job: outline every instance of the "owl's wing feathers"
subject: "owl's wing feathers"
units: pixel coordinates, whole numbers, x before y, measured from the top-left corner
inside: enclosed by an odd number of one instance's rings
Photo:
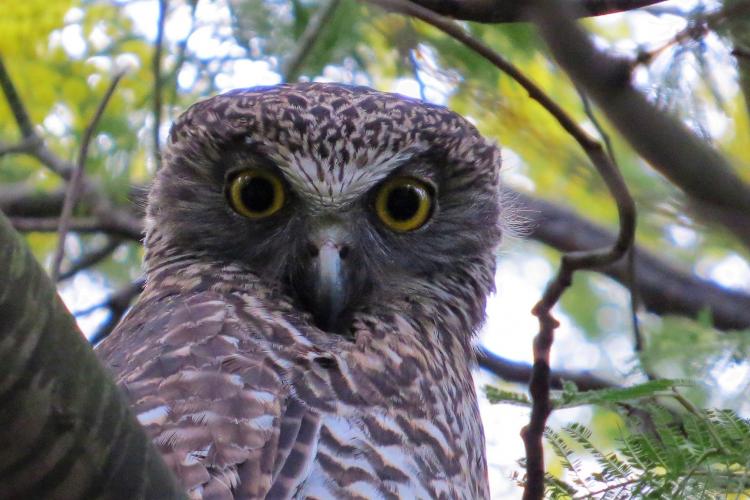
[[[96,350],[115,373],[118,382],[131,400],[134,411],[167,462],[193,498],[214,499],[253,498],[288,496],[298,486],[313,457],[320,427],[320,416],[296,399],[285,382],[283,361],[272,354],[256,332],[248,329],[269,327],[238,319],[235,307],[220,295],[204,290],[188,297],[162,296],[140,301],[122,324]]]

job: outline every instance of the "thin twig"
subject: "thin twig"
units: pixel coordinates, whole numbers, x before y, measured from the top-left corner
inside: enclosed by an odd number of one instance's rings
[[[577,86],[575,86],[576,91],[579,95],[582,102],[584,112],[592,123],[605,147],[608,154],[613,163],[616,163],[616,159],[611,139],[609,135],[605,130],[600,121],[596,116],[592,107],[590,100],[583,90]]]
[[[0,56],[0,88],[2,88],[11,111],[25,141],[24,141],[29,147],[29,151],[22,151],[34,156],[47,167],[68,181],[74,168],[70,163],[60,158],[48,149],[35,130],[31,121],[28,113],[5,66],[1,54]]]
[[[497,355],[483,347],[479,347],[477,351],[477,360],[480,367],[487,370],[505,381],[527,384],[532,374],[532,366],[528,363],[513,361]],[[551,375],[551,388],[556,389],[562,389],[564,380],[575,383],[578,389],[583,391],[617,387],[614,383],[603,379],[584,371],[552,370]]]
[[[103,303],[83,311],[80,311],[74,315],[79,316],[89,314],[95,310],[106,307],[110,312],[110,316],[89,339],[89,342],[94,345],[106,338],[113,330],[127,311],[130,305],[139,295],[142,291],[145,285],[145,278],[141,277],[116,291]]]
[[[631,321],[633,330],[634,342],[634,349],[636,353],[641,354],[645,348],[644,344],[637,312],[639,307],[638,284],[638,279],[636,263],[636,249],[635,245],[629,249],[627,256],[627,284],[630,291],[630,303]],[[650,380],[655,378],[648,372],[646,374]]]
[[[159,12],[157,24],[157,33],[154,45],[154,52],[152,62],[152,68],[154,81],[153,104],[153,120],[154,120],[152,132],[154,152],[154,159],[157,171],[161,167],[160,138],[160,128],[162,117],[162,68],[161,64],[162,60],[164,31],[168,4],[167,0],[159,0]]]
[[[111,255],[123,242],[122,240],[113,238],[108,240],[106,244],[99,248],[91,252],[84,255],[70,266],[70,267],[59,275],[59,282],[70,278],[82,271],[96,265]]]
[[[526,90],[530,98],[536,101],[557,120],[560,125],[587,151],[597,148],[601,149],[601,145],[579,126],[557,103],[515,66],[482,42],[472,36],[456,23],[440,16],[412,1],[406,0],[365,0],[387,10],[402,13],[419,19],[437,28],[463,44],[483,57],[499,69],[507,74]]]
[[[634,238],[633,244],[627,254],[627,268],[626,285],[630,293],[630,312],[633,331],[635,352],[641,353],[643,349],[643,342],[637,313],[639,304],[637,288],[637,276],[635,262],[636,243]],[[577,91],[583,104],[584,111],[587,116],[594,126],[605,146],[609,156],[614,164],[617,164],[613,146],[609,136],[595,114],[588,97],[583,90],[576,86]],[[648,379],[653,379],[651,374],[647,372]]]
[[[77,164],[69,183],[59,220],[58,235],[58,244],[53,258],[51,270],[51,278],[54,283],[58,281],[61,263],[64,256],[64,244],[70,225],[73,208],[77,200],[82,180],[85,164],[87,160],[89,146],[98,123],[120,80],[124,76],[124,72],[119,72],[113,78],[96,110],[92,120],[83,133]]]
[[[280,70],[283,81],[292,81],[296,80],[304,63],[318,39],[340,3],[340,0],[328,0],[324,5],[320,6],[297,41],[294,49],[290,55],[285,59]]]
[[[692,41],[697,41],[702,39],[709,33],[731,17],[743,14],[750,8],[750,2],[745,2],[720,8],[710,13],[702,15],[694,19],[688,19],[688,23],[687,27],[677,33],[668,41],[656,47],[646,50],[639,51],[636,57],[631,64],[634,67],[638,65],[648,65],[659,55],[668,49],[676,45],[682,45]]]

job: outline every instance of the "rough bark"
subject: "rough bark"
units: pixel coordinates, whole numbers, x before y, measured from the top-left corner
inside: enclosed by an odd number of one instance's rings
[[[59,499],[162,499],[185,498],[177,488],[171,474],[131,413],[124,398],[77,327],[74,320],[57,295],[53,286],[7,218],[0,213],[0,359],[0,498]]]

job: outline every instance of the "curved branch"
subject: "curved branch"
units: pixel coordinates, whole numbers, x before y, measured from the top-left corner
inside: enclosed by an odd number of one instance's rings
[[[528,20],[528,2],[516,0],[415,0],[416,3],[439,14],[459,20],[475,21],[482,23],[504,23]],[[597,16],[632,10],[641,8],[665,1],[666,0],[565,0],[568,5],[578,13],[579,17]]]
[[[710,312],[715,328],[723,330],[738,330],[750,328],[750,295],[737,291],[729,290],[709,281],[679,270],[660,257],[641,247],[635,247],[635,267],[638,278],[635,291],[645,308],[651,312],[661,315],[671,314],[697,318],[706,311]],[[527,222],[528,236],[563,252],[579,251],[603,246],[615,240],[616,234],[560,206],[507,188],[504,195],[514,201],[514,207]],[[623,261],[597,270],[628,286],[627,267]]]
[[[651,103],[630,82],[632,63],[607,54],[597,49],[589,38],[572,20],[568,12],[557,1],[535,0],[539,6],[534,11],[534,17],[550,51],[558,63],[570,76],[575,83],[588,93],[617,129],[643,158],[691,198],[701,212],[707,211],[717,220],[741,239],[746,245],[750,247],[750,188],[736,173],[728,161],[716,150],[693,134],[677,119]]]
[[[621,259],[633,245],[635,233],[636,215],[635,204],[617,167],[601,145],[584,130],[553,100],[513,65],[486,45],[473,37],[455,23],[439,16],[427,9],[408,0],[369,0],[373,3],[421,19],[462,43],[510,76],[528,92],[530,97],[540,103],[578,143],[602,178],[617,206],[619,218],[619,231],[616,239],[605,248],[568,253],[562,257],[560,267],[555,277],[546,287],[542,297],[531,312],[539,319],[540,330],[533,342],[534,364],[529,388],[532,398],[532,409],[529,423],[521,432],[526,450],[527,480],[523,496],[524,500],[541,499],[544,493],[544,456],[542,439],[547,419],[552,410],[550,395],[550,353],[554,337],[554,331],[559,324],[550,311],[571,283],[574,273],[579,270],[600,268],[614,263]]]

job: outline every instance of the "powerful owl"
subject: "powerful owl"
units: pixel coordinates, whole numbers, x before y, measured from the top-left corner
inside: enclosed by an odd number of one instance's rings
[[[414,498],[477,499],[489,497],[483,431],[470,370],[475,360],[472,338],[484,319],[486,298],[494,285],[495,249],[500,239],[499,150],[462,117],[442,107],[363,87],[312,83],[235,90],[192,105],[173,125],[148,201],[145,244],[146,289],[119,327],[97,349],[131,402],[134,412],[191,498],[215,499],[298,498]]]

